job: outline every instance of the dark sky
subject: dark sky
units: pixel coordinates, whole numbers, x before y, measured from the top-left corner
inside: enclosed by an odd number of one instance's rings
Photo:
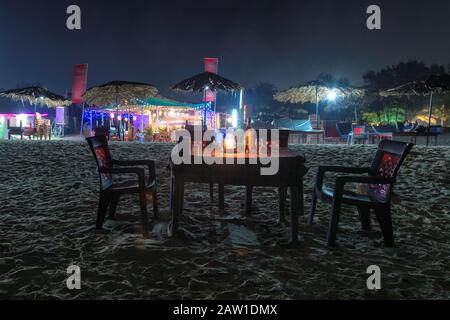
[[[361,83],[361,74],[368,69],[375,69],[412,58],[446,65],[450,63],[450,0],[410,0],[236,0],[219,1],[137,0],[117,1],[91,0],[0,0],[0,88],[13,88],[20,83],[39,83],[59,93],[70,90],[73,65],[77,63],[89,63],[89,86],[117,79],[153,83],[165,93],[170,85],[202,71],[202,59],[206,56],[220,57],[220,74],[249,87],[259,82],[272,82],[281,89],[314,79],[321,71],[348,78],[356,84]],[[82,10],[82,31],[69,31],[66,27],[66,7],[71,4],[78,4]],[[366,9],[372,3],[382,7],[382,31],[369,31],[366,27]]]

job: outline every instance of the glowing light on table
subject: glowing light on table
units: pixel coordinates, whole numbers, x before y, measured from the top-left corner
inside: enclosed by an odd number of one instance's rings
[[[234,150],[236,147],[236,143],[235,136],[232,134],[227,134],[227,135],[224,141],[224,145],[226,150]]]

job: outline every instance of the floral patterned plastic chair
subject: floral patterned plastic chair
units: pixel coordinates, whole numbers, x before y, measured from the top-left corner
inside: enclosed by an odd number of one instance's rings
[[[338,223],[342,204],[357,206],[363,230],[368,231],[371,229],[370,217],[370,210],[374,210],[382,231],[384,237],[385,247],[394,247],[394,240],[391,215],[391,200],[392,192],[398,171],[406,157],[414,145],[395,141],[385,140],[380,142],[376,155],[371,167],[364,168],[346,167],[331,167],[327,166],[319,167],[313,193],[312,207],[309,220],[309,224],[313,224],[316,207],[318,199],[331,204],[329,228],[328,233],[328,246],[335,246]],[[324,178],[326,172],[353,174],[352,176],[340,176],[336,178],[334,190],[323,186]],[[345,190],[346,185],[354,183],[367,185],[367,195]],[[357,174],[367,174],[367,176],[357,176]]]
[[[100,136],[87,138],[88,143],[96,161],[100,182],[100,195],[96,227],[101,230],[109,207],[109,217],[114,218],[117,206],[121,195],[126,194],[139,194],[143,231],[144,237],[148,237],[149,230],[147,211],[147,195],[151,193],[153,203],[154,217],[158,219],[157,187],[156,183],[155,166],[153,160],[142,160],[122,161],[114,160],[110,153],[106,136]],[[135,174],[138,178],[120,183],[113,182],[113,176],[120,175]],[[146,166],[149,172],[147,178],[145,175],[145,169],[141,166]]]

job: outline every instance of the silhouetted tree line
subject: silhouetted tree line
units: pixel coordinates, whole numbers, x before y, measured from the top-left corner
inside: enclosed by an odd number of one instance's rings
[[[411,60],[386,67],[378,71],[370,70],[361,75],[366,88],[373,93],[358,101],[340,101],[335,104],[324,105],[322,117],[326,119],[341,120],[355,117],[355,110],[357,110],[360,119],[377,118],[378,122],[389,121],[402,121],[406,118],[409,118],[421,111],[426,105],[426,98],[384,98],[375,93],[378,91],[391,88],[435,74],[450,72],[450,63],[447,69],[442,65],[434,64],[427,66],[423,61]],[[277,118],[305,118],[314,111],[314,104],[287,104],[274,101],[273,96],[278,90],[274,84],[262,82],[247,91],[247,103],[253,105],[253,122],[268,123]],[[443,122],[450,118],[450,109],[446,106],[450,105],[449,97],[436,97],[436,114]],[[350,85],[350,81],[345,78],[337,78],[327,73],[320,73],[317,79],[330,84],[330,86],[337,85],[343,86]]]

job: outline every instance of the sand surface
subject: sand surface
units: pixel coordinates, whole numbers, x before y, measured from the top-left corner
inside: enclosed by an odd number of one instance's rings
[[[272,188],[257,188],[254,193],[255,212],[248,218],[243,213],[244,188],[226,187],[226,212],[221,212],[209,200],[209,190],[207,185],[190,185],[186,188],[185,211],[181,223],[181,236],[168,238],[165,231],[169,220],[168,173],[164,166],[172,145],[159,144],[111,143],[112,154],[119,159],[156,159],[157,163],[161,220],[152,222],[150,239],[142,239],[137,196],[123,197],[116,221],[107,221],[103,231],[96,231],[94,226],[98,197],[98,183],[94,162],[86,143],[73,141],[35,142],[0,141],[0,298],[29,299],[139,299],[274,299],[427,298],[450,298],[450,147],[425,148],[415,147],[400,173],[396,190],[399,197],[393,208],[394,226],[397,249],[383,249],[381,233],[374,219],[374,230],[369,233],[361,232],[356,209],[344,206],[338,236],[338,247],[330,250],[326,245],[327,205],[319,205],[317,224],[308,227],[303,216],[299,221],[301,238],[297,247],[287,247],[289,226],[277,225],[277,193]],[[373,146],[311,146],[293,146],[304,153],[311,169],[306,178],[305,200],[307,210],[310,204],[313,174],[317,165],[368,165],[375,151]],[[369,265],[379,265],[382,271],[382,291],[370,292],[366,289],[366,270]],[[82,291],[70,291],[66,288],[67,266],[80,265],[82,274]]]

